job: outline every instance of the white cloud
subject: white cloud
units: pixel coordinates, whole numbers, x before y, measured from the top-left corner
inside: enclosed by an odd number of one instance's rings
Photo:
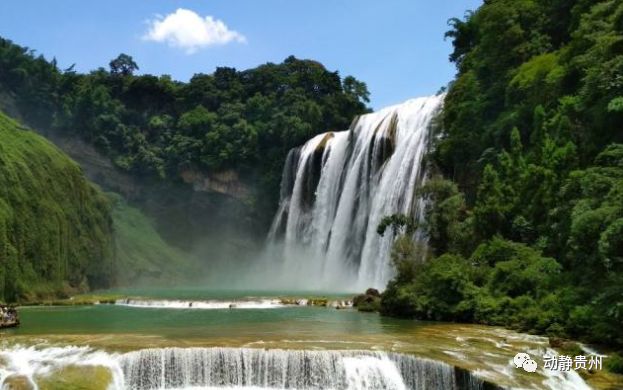
[[[211,16],[207,16],[203,18],[192,10],[179,8],[173,13],[169,14],[164,17],[158,16],[154,19],[149,21],[149,28],[143,39],[151,41],[168,43],[170,46],[184,49],[189,55],[201,48],[219,45],[223,45],[233,42],[246,43],[246,37],[235,30],[230,30],[224,22]]]

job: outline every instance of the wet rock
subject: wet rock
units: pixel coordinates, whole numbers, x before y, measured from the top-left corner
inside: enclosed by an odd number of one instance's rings
[[[563,346],[564,342],[564,340],[560,338],[552,337],[549,338],[549,343],[550,347],[555,348],[559,348]]]
[[[307,301],[307,305],[310,306],[317,306],[326,307],[328,304],[329,303],[327,298],[312,298]]]
[[[566,355],[573,356],[582,355],[583,351],[581,347],[577,342],[557,337],[549,337],[549,347],[556,349],[560,353]]]
[[[2,389],[11,390],[35,390],[33,385],[26,376],[18,375],[11,375],[5,379],[3,383],[0,384]]]
[[[98,390],[107,390],[111,388],[112,379],[112,373],[108,368],[101,366],[67,366],[44,375],[35,377],[35,381],[37,382],[39,390],[68,390],[73,389],[77,390],[81,389]]]
[[[366,290],[365,295],[371,296],[378,297],[380,298],[381,296],[380,292],[378,290],[373,288],[370,288]]]
[[[281,297],[280,302],[282,305],[301,305],[301,301],[300,299],[292,298],[282,298]]]

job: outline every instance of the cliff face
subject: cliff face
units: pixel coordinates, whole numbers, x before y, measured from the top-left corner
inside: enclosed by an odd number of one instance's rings
[[[117,262],[115,270],[111,271],[116,284],[122,285],[139,281],[150,281],[183,280],[190,272],[195,277],[202,277],[201,273],[209,273],[214,265],[252,256],[263,242],[269,221],[263,216],[259,216],[255,199],[257,194],[249,179],[242,179],[234,169],[217,172],[203,172],[191,167],[179,171],[178,177],[159,180],[128,174],[117,168],[110,158],[76,135],[60,134],[47,128],[35,128],[37,132],[49,140],[80,165],[85,176],[106,191],[120,194],[123,199],[116,199],[115,205],[126,205],[114,211],[116,227],[124,227],[115,232]],[[11,117],[26,119],[17,108],[12,97],[0,91],[0,107],[11,111]],[[141,229],[131,222],[130,217],[119,219],[126,210],[133,210],[128,214],[141,216]],[[126,250],[130,241],[135,245],[146,244],[135,250]],[[174,272],[167,264],[173,264],[181,270]],[[137,243],[138,232],[142,239]]]
[[[211,252],[230,252],[231,246],[239,249],[241,241],[251,246],[263,239],[262,227],[257,220],[253,206],[253,189],[243,182],[236,171],[228,170],[220,172],[208,173],[189,168],[180,171],[177,180],[160,181],[138,177],[125,173],[115,167],[110,159],[99,152],[91,145],[75,137],[70,137],[48,132],[41,133],[66,153],[82,167],[87,177],[107,191],[119,193],[131,204],[136,207],[153,220],[156,230],[168,243],[188,251],[211,244]]]
[[[75,161],[79,163],[88,178],[99,185],[106,190],[122,194],[127,198],[132,198],[138,196],[142,189],[138,182],[129,175],[122,172],[115,167],[109,158],[103,155],[99,152],[91,145],[76,137],[72,138],[46,133],[41,133],[67,154]]]
[[[55,134],[45,134],[45,136],[81,165],[87,176],[102,187],[114,192],[122,194],[129,199],[140,197],[141,192],[148,190],[149,184],[121,171],[115,167],[111,160],[99,152],[91,145],[78,138],[72,138]],[[189,168],[180,171],[179,177],[184,184],[188,184],[196,192],[214,193],[228,196],[244,202],[252,195],[249,187],[241,181],[237,172],[231,169],[218,172],[208,173]]]
[[[250,195],[250,191],[248,187],[240,181],[238,173],[233,170],[228,170],[212,173],[204,173],[190,169],[181,171],[180,176],[184,182],[192,185],[194,191],[198,192],[217,193],[235,198],[242,201],[246,200]]]
[[[10,301],[29,300],[94,288],[106,288],[114,283],[113,229],[109,203],[106,197],[88,182],[79,166],[49,142],[0,113],[0,300]]]

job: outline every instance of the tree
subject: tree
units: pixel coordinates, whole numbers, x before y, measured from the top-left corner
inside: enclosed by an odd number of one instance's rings
[[[122,53],[117,58],[110,61],[109,65],[110,69],[110,73],[114,75],[129,76],[133,75],[135,71],[139,70],[138,65],[134,61],[132,57],[126,54]]]
[[[429,244],[437,255],[448,252],[469,255],[472,244],[473,229],[464,196],[458,189],[456,184],[439,176],[433,176],[424,186],[418,190],[418,194],[423,197],[426,202],[424,213],[425,220],[422,226],[428,239]]]
[[[345,93],[356,101],[364,103],[369,103],[370,101],[369,96],[370,94],[365,83],[357,80],[352,76],[346,76],[343,81],[343,88]]]

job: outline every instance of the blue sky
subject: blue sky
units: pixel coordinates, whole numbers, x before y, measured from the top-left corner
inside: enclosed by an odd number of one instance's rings
[[[455,69],[448,61],[452,43],[443,39],[449,18],[463,15],[466,10],[477,8],[483,0],[387,0],[112,0],[98,1],[72,0],[21,0],[0,2],[0,35],[36,50],[49,58],[55,56],[63,68],[75,63],[78,71],[88,71],[104,65],[122,52],[132,55],[143,73],[170,74],[176,79],[185,81],[198,72],[210,73],[218,66],[229,66],[245,69],[267,62],[280,62],[290,55],[318,60],[331,70],[339,70],[342,75],[352,75],[368,84],[373,108],[378,108],[414,97],[433,94],[453,77]],[[196,32],[192,28],[203,26],[205,31]],[[179,8],[192,12],[176,13]]]

